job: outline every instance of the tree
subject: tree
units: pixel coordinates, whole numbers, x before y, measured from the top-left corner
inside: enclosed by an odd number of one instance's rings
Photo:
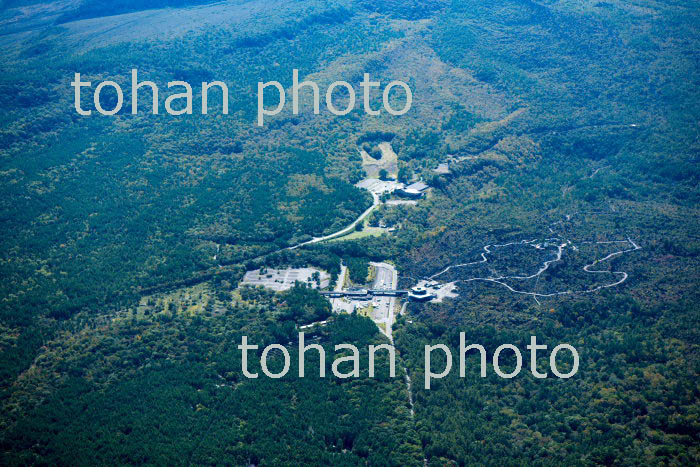
[[[382,180],[387,180],[388,178],[388,174],[387,170],[383,169],[382,168],[379,172],[379,179]]]
[[[412,177],[413,176],[413,172],[411,168],[407,166],[402,164],[399,169],[398,172],[398,180],[401,182],[405,183],[409,181]]]

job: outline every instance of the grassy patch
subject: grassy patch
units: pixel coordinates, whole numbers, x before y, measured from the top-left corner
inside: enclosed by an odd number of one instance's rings
[[[365,307],[358,310],[357,309],[357,313],[361,316],[371,318],[372,312],[374,311],[374,307],[371,305],[369,305]]]
[[[338,237],[328,240],[328,242],[332,242],[354,240],[369,237],[377,237],[382,235],[387,230],[382,228],[376,227],[369,227],[365,226],[362,231],[353,231],[349,234]]]

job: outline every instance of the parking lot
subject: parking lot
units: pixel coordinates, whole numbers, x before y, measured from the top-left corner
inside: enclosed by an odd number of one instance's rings
[[[242,285],[261,286],[277,291],[287,290],[294,286],[295,281],[303,282],[314,288],[319,288],[317,282],[312,279],[314,273],[318,271],[320,280],[320,288],[324,288],[329,285],[330,277],[328,273],[314,268],[278,269],[267,268],[263,270],[254,270],[246,272],[241,283]]]

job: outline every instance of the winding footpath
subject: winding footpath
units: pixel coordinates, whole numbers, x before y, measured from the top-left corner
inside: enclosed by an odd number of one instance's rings
[[[577,291],[569,290],[546,293],[539,293],[535,291],[520,290],[510,285],[504,281],[513,280],[527,280],[537,278],[553,264],[561,260],[564,249],[570,246],[576,250],[570,241],[563,241],[557,238],[544,239],[545,244],[557,241],[557,250],[554,258],[544,262],[536,273],[529,275],[520,275],[489,277],[476,277],[457,280],[463,282],[482,281],[495,283],[504,287],[513,293],[528,295],[536,299],[565,295],[593,293],[603,289],[617,286],[628,280],[628,272],[596,269],[590,269],[597,265],[629,252],[641,249],[641,247],[628,237],[626,240],[593,242],[580,242],[584,244],[613,244],[624,243],[630,247],[613,252],[602,258],[597,259],[583,267],[584,272],[591,274],[609,274],[620,277],[616,281],[591,288]],[[492,254],[491,248],[500,248],[515,245],[525,245],[540,249],[545,249],[533,240],[522,240],[522,241],[503,244],[486,245],[482,248],[486,251],[480,254],[482,259],[477,261],[452,265],[429,277],[431,281],[455,268],[465,267],[488,262],[487,254]]]

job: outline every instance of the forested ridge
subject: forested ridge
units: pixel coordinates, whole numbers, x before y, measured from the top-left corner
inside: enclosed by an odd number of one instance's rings
[[[700,461],[700,414],[698,310],[698,72],[698,2],[434,1],[100,1],[74,2],[7,1],[0,3],[0,22],[8,31],[0,37],[0,209],[3,230],[0,239],[0,439],[2,464],[395,465],[694,465]],[[543,248],[496,248],[487,262],[449,270],[438,279],[455,283],[457,296],[438,303],[410,303],[393,328],[398,376],[388,378],[388,362],[381,352],[375,379],[367,377],[367,345],[388,342],[371,319],[333,314],[328,300],[302,283],[282,292],[238,285],[247,270],[315,266],[337,280],[341,263],[348,267],[347,285],[369,286],[372,262],[391,262],[398,269],[400,289],[453,265],[477,262],[487,245],[540,241]],[[412,110],[403,116],[368,116],[359,108],[344,117],[313,113],[306,95],[297,116],[287,110],[256,127],[256,82],[275,80],[290,88],[293,68],[324,89],[336,79],[358,84],[365,72],[384,85],[394,79],[407,82],[415,95]],[[423,349],[429,343],[459,348],[459,331],[489,351],[509,342],[524,350],[532,334],[550,347],[566,341],[580,350],[580,370],[571,380],[535,379],[525,368],[517,378],[480,377],[473,357],[464,379],[456,371],[423,390]],[[222,80],[230,87],[230,114],[224,116],[212,92],[209,115],[76,115],[70,83],[76,71],[94,84],[109,78],[123,85],[128,109],[130,69],[161,86],[161,108],[168,80],[191,81],[200,106],[199,81]],[[352,185],[366,177],[362,149],[376,162],[383,158],[379,143],[388,143],[397,156],[396,174],[402,182],[422,180],[431,188],[416,204],[381,205],[347,238],[285,249],[346,227],[372,204],[371,194]],[[335,343],[352,343],[361,350],[361,378],[318,378],[315,352],[308,353],[307,378],[297,378],[296,338],[301,326],[328,319],[328,325],[303,329],[327,350],[329,371]],[[261,349],[270,342],[285,345],[291,352],[291,373],[280,380],[244,378],[237,346],[243,334],[260,347],[249,365],[258,372]],[[576,291],[569,295],[534,298],[474,277],[535,273],[555,249],[546,241],[568,243],[563,258],[519,288],[541,292]],[[609,273],[588,274],[583,267],[629,240],[640,248],[597,265]],[[608,271],[625,271],[626,281],[594,293],[583,293],[614,275]],[[384,233],[364,236],[362,229],[383,225]],[[102,104],[112,106],[116,97],[105,89]],[[278,353],[270,353],[273,370],[282,366]],[[370,105],[381,108],[381,93],[375,93]],[[548,352],[541,352],[539,366],[546,369]],[[94,107],[85,91],[84,108]]]

